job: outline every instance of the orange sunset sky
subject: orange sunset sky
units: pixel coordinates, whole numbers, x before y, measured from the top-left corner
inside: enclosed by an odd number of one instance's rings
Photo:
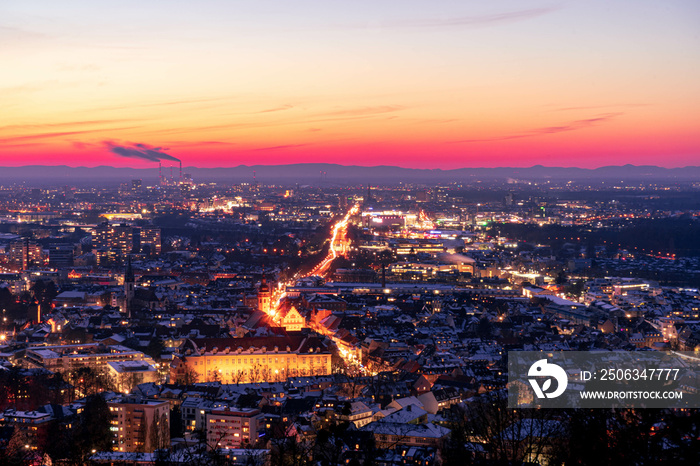
[[[150,167],[155,162],[136,156],[142,153],[165,154],[181,159],[184,165],[204,167],[310,162],[438,168],[548,165],[592,167],[628,163],[674,167],[700,164],[700,1],[585,1],[329,1],[43,1],[25,0],[0,3],[0,166],[45,165]]]

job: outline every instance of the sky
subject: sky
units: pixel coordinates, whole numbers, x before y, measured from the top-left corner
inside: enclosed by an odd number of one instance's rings
[[[292,1],[176,0],[65,1],[7,0],[0,3],[0,166],[43,165],[152,167],[161,158],[166,167],[180,159],[184,166],[209,167],[310,162],[328,162],[349,165],[391,165],[420,168],[574,166],[587,168],[627,164],[672,167],[700,165],[700,3],[696,0],[483,1],[397,0],[296,0]]]

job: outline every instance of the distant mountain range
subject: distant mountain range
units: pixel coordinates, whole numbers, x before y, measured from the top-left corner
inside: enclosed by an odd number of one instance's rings
[[[671,181],[700,181],[700,165],[678,168],[665,168],[654,166],[609,166],[592,169],[565,167],[546,167],[539,165],[526,168],[502,167],[498,168],[422,169],[403,168],[392,166],[350,166],[322,163],[300,163],[285,165],[264,165],[211,168],[183,167],[183,172],[191,175],[196,182],[253,182],[254,171],[258,182],[264,184],[273,183],[323,185],[385,185],[403,183],[471,182],[479,180],[515,180],[519,181],[552,180],[618,180],[631,181],[648,180]],[[156,183],[158,178],[157,166],[148,169],[120,168],[106,166],[90,167],[48,166],[33,165],[18,167],[0,167],[0,183],[4,184],[25,182],[32,185],[51,185],[116,184],[141,178],[145,184]],[[163,167],[163,175],[170,178],[170,167]],[[179,167],[173,167],[173,176],[178,179]]]

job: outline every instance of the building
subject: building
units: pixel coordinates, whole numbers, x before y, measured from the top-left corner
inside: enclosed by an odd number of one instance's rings
[[[244,447],[250,445],[254,445],[264,428],[264,416],[259,409],[241,408],[232,409],[226,408],[224,409],[215,409],[206,415],[207,437],[207,443],[210,447],[230,449]]]
[[[152,256],[158,256],[161,252],[161,229],[152,225],[141,227],[140,236],[140,247],[142,253]]]
[[[305,319],[298,311],[293,305],[289,309],[281,311],[280,322],[281,326],[285,328],[286,331],[300,331],[306,327]]]
[[[113,442],[114,450],[124,452],[152,452],[157,449],[169,447],[170,443],[170,403],[166,401],[126,397],[120,400],[107,402],[112,416],[110,429],[114,437]]]
[[[371,432],[374,436],[378,448],[394,448],[400,445],[424,447],[432,447],[441,448],[444,442],[448,439],[451,432],[448,428],[431,423],[417,424],[386,422],[381,421],[368,424],[359,430]]]
[[[9,250],[10,262],[21,270],[25,270],[33,265],[39,265],[43,262],[42,251],[42,247],[37,243],[26,238],[10,243]]]
[[[293,336],[226,338],[189,339],[184,342],[173,360],[170,377],[171,382],[179,381],[188,383],[218,381],[225,383],[242,383],[284,381],[289,377],[327,375],[331,373],[331,353],[321,338],[313,336],[295,335]]]
[[[134,251],[134,228],[125,224],[120,224],[111,226],[111,241],[110,248],[116,250],[119,257],[122,258]]]
[[[113,379],[116,390],[122,393],[129,393],[133,388],[142,383],[159,383],[158,373],[155,366],[144,360],[112,361],[107,363],[108,374]]]
[[[121,261],[129,254],[135,251],[135,241],[134,228],[126,224],[111,224],[104,222],[96,227],[93,231],[93,243],[99,263],[106,261]]]
[[[50,413],[37,411],[18,411],[13,409],[9,409],[0,413],[0,427],[9,428],[13,428],[19,431],[19,436],[28,449],[33,450],[44,449],[49,440],[48,435],[49,428],[55,420]]]
[[[72,244],[62,243],[53,243],[49,245],[48,253],[49,255],[49,265],[53,267],[65,267],[73,265],[74,247]]]
[[[155,363],[152,359],[141,352],[119,345],[107,346],[96,343],[86,344],[48,346],[28,348],[25,355],[25,359],[30,366],[45,368],[54,372],[70,372],[81,367],[90,367],[97,370],[107,370],[108,362],[127,361],[144,361],[150,364]]]
[[[271,287],[267,284],[265,276],[263,276],[258,292],[258,309],[265,313],[265,314],[269,314],[271,310],[271,306],[272,292]]]

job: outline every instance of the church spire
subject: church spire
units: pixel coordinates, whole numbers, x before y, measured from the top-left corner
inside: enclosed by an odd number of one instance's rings
[[[135,294],[135,279],[133,270],[131,262],[131,256],[128,256],[127,265],[124,278],[125,309],[125,313],[126,313],[128,317],[132,317],[133,307],[133,302]]]

